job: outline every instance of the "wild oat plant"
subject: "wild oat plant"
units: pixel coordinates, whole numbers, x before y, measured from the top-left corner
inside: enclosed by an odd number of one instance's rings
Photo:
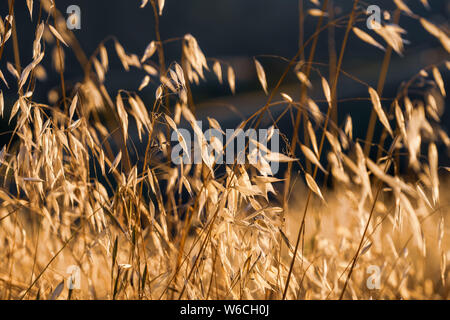
[[[300,16],[313,15],[317,31],[304,37],[304,43],[275,84],[269,86],[262,63],[255,59],[255,72],[267,96],[267,103],[235,129],[258,129],[271,108],[282,103],[293,116],[293,136],[280,136],[280,151],[265,150],[261,144],[250,153],[250,140],[245,140],[244,160],[256,155],[258,160],[217,164],[215,156],[228,148],[228,143],[205,138],[197,123],[192,87],[213,76],[235,93],[235,72],[227,62],[205,56],[194,36],[188,34],[176,40],[180,45],[180,61],[166,62],[164,54],[164,41],[159,34],[159,20],[164,12],[164,0],[145,0],[139,5],[153,14],[156,33],[142,56],[128,52],[114,37],[102,42],[90,58],[82,50],[64,15],[55,8],[55,0],[26,1],[35,28],[32,61],[22,68],[16,40],[14,0],[9,0],[9,10],[0,20],[0,60],[6,46],[14,47],[14,61],[2,61],[0,104],[1,115],[15,124],[9,141],[0,151],[0,299],[433,299],[449,299],[449,206],[444,179],[449,169],[438,165],[438,148],[449,148],[450,139],[439,124],[446,92],[442,72],[450,68],[449,60],[417,71],[416,77],[405,79],[394,100],[381,98],[391,55],[404,53],[403,45],[408,33],[396,23],[403,14],[415,20],[450,53],[450,40],[445,30],[411,10],[403,0],[393,0],[398,9],[383,14],[391,16],[391,23],[371,21],[372,28],[366,28],[367,4],[354,0],[351,12],[341,12],[336,18],[327,15],[331,1],[304,1]],[[352,118],[337,124],[337,87],[348,41],[362,41],[386,52],[376,89],[367,85],[366,105],[372,112],[366,140],[354,139]],[[314,60],[318,36],[339,24],[346,32],[331,61],[317,83],[326,105],[323,109],[310,95]],[[146,75],[137,91],[108,92],[104,84],[111,54],[119,56],[125,72],[135,67]],[[40,63],[50,58],[60,80],[59,89],[48,92],[49,104],[35,102],[32,93],[47,72]],[[197,134],[201,161],[176,164],[172,159],[173,137],[188,155],[191,147],[181,133],[181,125]],[[84,70],[84,78],[69,90],[64,80],[66,50],[73,50]],[[290,73],[298,76],[301,95],[297,100],[279,90],[282,83]],[[409,97],[409,86],[424,79],[436,88],[421,99]],[[157,82],[154,101],[145,104],[139,93]],[[4,105],[4,90],[17,96],[11,105]],[[273,171],[268,162],[283,162],[282,174]],[[208,126],[222,132],[221,123],[210,116]],[[375,124],[383,125],[381,140],[374,140]],[[279,128],[275,118],[268,134]]]

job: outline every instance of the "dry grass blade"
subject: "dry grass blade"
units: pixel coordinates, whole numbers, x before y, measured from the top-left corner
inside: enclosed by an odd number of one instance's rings
[[[331,93],[329,85],[327,80],[323,77],[321,79],[323,91],[326,99],[330,108],[331,108]]]
[[[302,144],[300,144],[301,149],[306,158],[321,169],[322,171],[326,173],[326,171],[320,163],[317,157],[311,149]]]

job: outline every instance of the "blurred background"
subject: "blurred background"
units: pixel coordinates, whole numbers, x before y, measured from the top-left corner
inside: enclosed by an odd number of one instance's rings
[[[160,18],[161,39],[177,39],[189,33],[195,37],[207,58],[214,57],[232,65],[236,72],[236,94],[232,95],[226,83],[220,85],[213,73],[208,75],[208,80],[193,87],[194,97],[198,118],[215,117],[227,128],[231,128],[263,106],[267,99],[258,82],[253,61],[255,56],[261,63],[266,71],[270,90],[277,82],[291,58],[295,55],[299,47],[299,4],[303,2],[304,12],[315,7],[311,1],[285,0],[228,0],[224,1],[200,0],[166,0],[163,14]],[[110,36],[115,36],[128,53],[135,53],[141,57],[150,41],[155,40],[154,19],[150,4],[140,9],[141,0],[99,0],[56,0],[56,6],[64,15],[68,6],[77,5],[81,10],[81,29],[73,31],[88,56],[95,51],[99,43]],[[435,38],[425,31],[418,21],[403,14],[400,19],[400,26],[407,30],[404,56],[393,53],[383,95],[385,99],[395,96],[403,82],[419,72],[421,68],[448,59],[448,55]],[[384,52],[364,43],[351,32],[344,59],[343,70],[376,88]],[[340,76],[338,91],[340,124],[348,113],[353,117],[354,136],[364,138],[372,106],[369,101],[354,100],[349,98],[368,97],[367,87],[347,77]],[[114,43],[109,40],[106,44],[110,62],[110,69],[106,76],[105,85],[113,97],[119,89],[136,91],[145,75],[144,71],[133,68],[128,72],[124,70],[114,50]],[[38,5],[35,3],[35,14],[32,22],[24,1],[17,1],[15,6],[21,64],[25,67],[31,60]],[[412,11],[449,30],[450,0],[431,0],[429,10],[418,0],[406,1]],[[319,39],[315,60],[317,68],[312,77],[313,88],[309,94],[318,101],[323,98],[319,73],[328,78],[328,68],[325,64],[329,61],[328,32],[323,32]],[[48,103],[47,92],[59,86],[59,75],[52,67],[48,55],[43,64],[47,72],[47,79],[37,84],[34,96],[35,101]],[[6,70],[6,61],[14,62],[12,44],[8,43],[0,65],[7,80],[11,85],[9,90],[1,82],[0,86],[5,96],[6,110],[12,106],[17,93],[13,77]],[[69,87],[82,79],[82,69],[72,52],[65,47],[66,56],[64,76]],[[299,97],[300,83],[293,72],[284,82],[279,92],[286,92],[294,98]],[[181,55],[181,41],[172,41],[165,44],[166,64],[179,60]],[[157,83],[153,82],[139,93],[146,105],[152,105]],[[351,10],[352,0],[334,0],[335,9],[333,13],[336,17]],[[307,15],[304,21],[304,36],[306,40],[314,31],[319,17]],[[361,8],[376,4],[383,10],[393,11],[396,7],[392,0],[361,2]],[[335,27],[335,47],[339,53],[346,24]],[[449,98],[439,103],[448,105],[440,123],[448,131],[450,125]],[[292,130],[290,117],[286,116],[280,121],[280,126],[289,137]],[[0,124],[2,133],[9,130],[8,111]],[[1,1],[0,14],[4,19],[8,11],[8,1]],[[448,153],[440,146],[442,165],[449,165]],[[417,83],[419,96],[428,89],[425,83]],[[445,68],[440,68],[445,82],[449,82],[449,71]],[[273,108],[273,116],[279,114],[285,106]],[[367,31],[365,20],[356,24],[361,29]],[[376,34],[368,32],[384,45],[384,41]],[[8,137],[2,134],[0,144],[4,144]],[[326,108],[326,103],[318,103],[320,107]],[[270,126],[270,119],[266,118],[266,124]]]

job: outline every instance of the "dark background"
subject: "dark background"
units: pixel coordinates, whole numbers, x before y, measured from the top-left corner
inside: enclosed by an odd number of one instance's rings
[[[242,118],[251,114],[266,103],[266,97],[260,88],[253,65],[253,57],[258,57],[266,71],[270,89],[279,78],[288,62],[262,54],[292,58],[298,50],[299,27],[298,22],[298,0],[166,0],[160,26],[162,40],[182,36],[189,33],[195,37],[206,56],[223,59],[235,67],[237,79],[237,93],[234,97],[226,84],[221,86],[213,76],[205,83],[194,87],[194,97],[199,118],[213,116],[228,127],[236,125]],[[140,0],[113,1],[101,0],[56,0],[58,9],[65,14],[68,5],[78,5],[81,9],[81,30],[76,30],[75,35],[88,56],[94,52],[100,42],[113,34],[129,53],[135,53],[141,56],[150,41],[155,40],[153,12],[149,3],[145,9],[140,9]],[[407,80],[425,66],[448,59],[448,55],[442,48],[439,41],[425,31],[418,21],[403,14],[399,24],[409,32],[404,37],[411,43],[405,46],[405,57],[393,54],[383,96],[389,98],[396,94],[402,81]],[[343,69],[374,87],[377,83],[384,52],[364,43],[351,32],[344,59]],[[106,45],[109,55],[110,69],[106,77],[106,86],[113,97],[118,89],[137,90],[145,74],[140,70],[132,69],[129,73],[125,72],[113,49],[113,44],[110,40]],[[16,17],[22,68],[31,61],[33,39],[39,2],[35,0],[33,21],[31,21],[24,1],[16,1]],[[349,112],[354,120],[355,135],[364,138],[371,109],[371,103],[358,101],[339,103],[339,120],[344,119]],[[449,26],[450,1],[430,0],[431,10],[426,10],[418,0],[405,1],[412,10],[436,24]],[[59,86],[59,76],[50,65],[49,51],[44,59],[48,77],[46,81],[37,85],[34,99],[46,103],[48,90]],[[6,61],[13,62],[12,40],[9,40],[0,65],[11,87],[8,91],[2,82],[0,86],[5,95],[6,108],[11,106],[16,96],[13,77],[6,71]],[[367,88],[341,75],[338,90],[338,98],[368,97]],[[69,85],[82,80],[82,69],[69,49],[65,49],[66,57],[65,79]],[[329,60],[327,32],[320,35],[315,61],[325,63]],[[181,50],[180,42],[176,41],[166,45],[166,62],[179,61]],[[287,92],[294,97],[298,96],[299,82],[292,76],[285,81],[280,91]],[[305,20],[305,39],[314,32],[318,17],[307,16]],[[139,93],[147,105],[151,105],[154,98],[155,86],[151,85]],[[351,11],[352,0],[333,0],[338,13]],[[383,9],[392,11],[396,6],[391,0],[360,3],[363,8],[376,3]],[[345,28],[336,28],[336,48],[339,52]],[[448,110],[442,117],[441,124],[448,131],[450,122]],[[3,0],[0,5],[0,16],[5,17],[8,10],[8,2]],[[316,89],[311,92],[312,97],[323,99],[320,85],[315,85]],[[281,125],[288,135],[291,130],[290,120],[286,119]],[[8,114],[0,124],[2,131],[8,130]],[[328,76],[328,67],[320,67],[321,75]],[[444,163],[448,162],[446,151],[440,147]],[[449,72],[441,68],[445,81],[449,81]],[[304,1],[305,10],[315,7],[309,1]],[[368,32],[384,45],[385,41],[372,32]],[[365,20],[356,25],[366,31]],[[317,83],[317,72],[312,77],[313,84]],[[233,105],[235,109],[231,112],[225,105]],[[274,115],[281,111],[281,107],[274,110]],[[0,143],[4,143],[6,136],[2,136]]]

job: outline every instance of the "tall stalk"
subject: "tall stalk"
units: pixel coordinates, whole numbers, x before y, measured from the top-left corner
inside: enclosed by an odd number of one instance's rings
[[[284,300],[286,297],[296,258],[301,238],[304,233],[305,221],[307,212],[311,198],[312,194],[312,190],[309,190],[303,216],[300,227],[298,232],[297,237],[296,243],[287,278],[282,298]],[[343,59],[346,46],[348,39],[349,34],[355,20],[356,10],[359,0],[354,0],[353,7],[349,19],[346,30],[342,45],[338,62],[336,75],[332,86],[331,95],[332,99],[335,95],[339,74]],[[319,152],[319,158],[320,158],[323,148],[325,138],[325,134],[327,130],[328,125],[331,112],[331,107],[329,107],[327,113],[320,143]],[[318,169],[317,165],[315,167],[313,177],[315,179],[317,175]]]
[[[297,111],[295,122],[294,129],[290,151],[291,155],[295,155],[297,147],[298,137],[302,113],[304,114],[305,121],[307,116],[307,111],[302,108]],[[289,161],[285,176],[284,192],[283,197],[283,209],[284,215],[288,210],[289,194],[291,177],[292,173],[292,167],[293,163]],[[305,73],[306,77],[309,77],[313,62],[319,36],[315,37],[311,46],[310,54],[308,60]],[[302,82],[301,87],[300,101],[300,105],[304,105],[303,104],[307,95],[307,88],[306,83]],[[323,20],[323,16],[320,16],[316,29],[316,33],[320,30]],[[280,238],[279,258],[281,254],[283,243]],[[322,10],[326,9],[328,0],[325,0],[322,6]],[[300,20],[303,25],[303,14],[301,9],[300,14]],[[304,42],[302,42],[299,47],[302,48]],[[304,55],[304,50],[301,50],[303,57]],[[307,161],[307,172],[308,168],[309,161]],[[303,41],[303,35],[299,38]],[[306,125],[305,127],[305,138],[306,136]]]

